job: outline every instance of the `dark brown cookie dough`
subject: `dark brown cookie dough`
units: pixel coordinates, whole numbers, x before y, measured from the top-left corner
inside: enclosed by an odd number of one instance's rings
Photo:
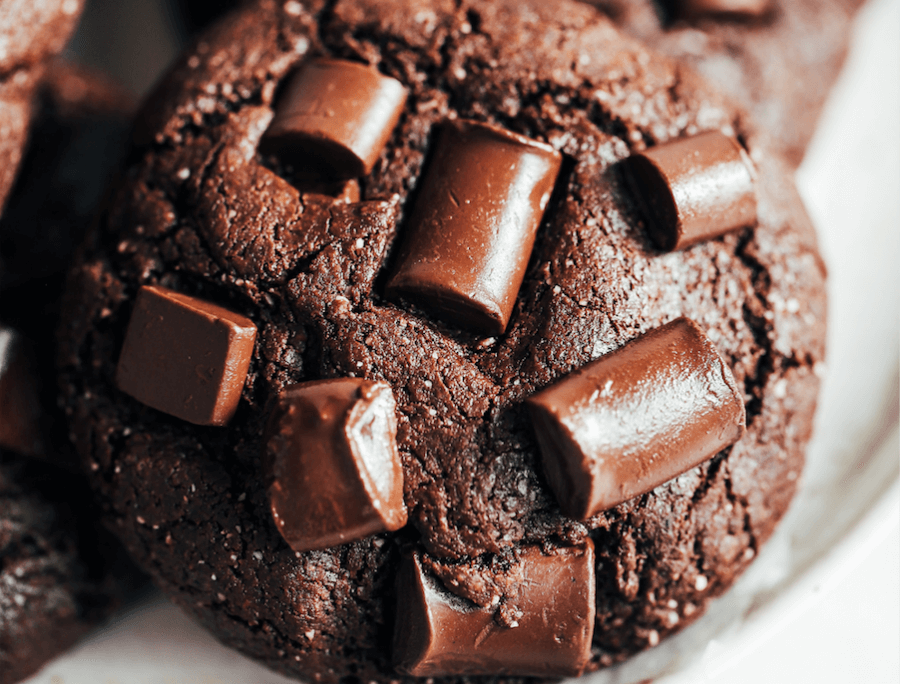
[[[789,505],[803,461],[819,384],[813,367],[824,356],[824,274],[813,232],[784,164],[768,154],[748,120],[690,70],[624,37],[598,12],[581,3],[360,0],[297,3],[262,0],[236,12],[203,36],[151,97],[139,121],[129,166],[69,285],[60,359],[64,400],[72,432],[113,528],[166,593],[226,642],[282,672],[314,681],[395,680],[390,651],[401,544],[415,544],[429,569],[457,593],[477,602],[484,587],[509,588],[514,549],[530,544],[573,544],[590,537],[596,548],[596,617],[590,670],[621,660],[694,620],[747,566]],[[725,359],[745,396],[748,432],[737,444],[659,488],[581,523],[563,516],[544,479],[524,399],[573,370],[680,315],[696,320]],[[506,333],[480,339],[383,298],[384,285],[437,124],[452,116],[487,122],[550,144],[565,157]],[[278,533],[270,513],[263,467],[263,436],[272,400],[288,384],[343,375],[388,382],[398,405],[398,444],[404,472],[408,527],[326,550],[294,553]],[[259,332],[238,412],[226,427],[197,427],[144,406],[115,388],[116,365],[138,287],[158,284],[251,318]],[[409,88],[404,114],[371,174],[361,179],[362,202],[350,202],[300,190],[297,172],[256,151],[284,79],[312,54],[366,61]],[[740,138],[758,167],[758,225],[666,255],[656,251],[620,178],[618,162],[637,149],[716,128]]]
[[[601,10],[626,33],[639,39],[663,54],[685,61],[738,103],[771,135],[781,153],[794,165],[799,165],[815,129],[819,114],[844,62],[849,42],[853,18],[864,0],[777,0],[738,4],[757,5],[763,10],[758,14],[715,12],[687,13],[687,0],[582,0]],[[173,0],[180,10],[189,31],[197,30],[238,4],[237,0],[214,2],[203,0]],[[735,4],[708,2],[709,6]]]
[[[775,0],[771,2],[743,3],[764,8],[760,14],[701,13],[691,16],[683,9],[690,3],[685,0],[585,0],[606,12],[623,31],[645,42],[657,51],[683,61],[696,69],[748,111],[758,125],[769,132],[786,158],[794,165],[799,165],[816,126],[819,114],[843,64],[848,47],[853,17],[863,0]],[[735,4],[710,2],[710,6]]]

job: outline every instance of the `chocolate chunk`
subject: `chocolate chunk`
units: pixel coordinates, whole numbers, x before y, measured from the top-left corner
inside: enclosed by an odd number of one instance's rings
[[[694,322],[682,317],[635,339],[616,351],[598,359],[528,399],[543,460],[545,473],[564,513],[582,520],[648,491],[708,459],[743,436],[745,420],[744,401],[730,371],[710,341]]]
[[[398,80],[382,74],[372,67],[344,60],[319,58],[308,62],[291,78],[276,108],[275,116],[262,141],[262,149],[293,160],[302,161],[313,173],[338,178],[350,178],[366,175],[371,171],[400,117],[407,97],[407,90]]]
[[[677,250],[731,231],[756,224],[757,206],[752,162],[735,140],[717,131],[713,131],[660,145],[629,157],[625,165],[634,192],[641,201],[649,224],[647,229],[660,250]]]
[[[494,619],[495,607],[482,608],[449,592],[438,580],[426,572],[417,553],[404,558],[399,572],[397,586],[398,604],[394,642],[394,664],[399,672],[415,676],[500,675],[558,677],[579,675],[589,660],[595,613],[595,568],[593,543],[589,540],[584,546],[557,549],[552,555],[545,555],[538,546],[519,549],[524,569],[524,579],[518,586],[518,595],[511,600],[520,616],[508,626],[501,626]]]
[[[502,333],[507,326],[530,256],[537,231],[561,165],[561,155],[550,146],[490,125],[469,121],[449,121],[442,127],[430,165],[425,173],[394,273],[386,288],[388,297],[404,297],[434,311],[438,317],[473,332],[490,335]]]
[[[189,422],[201,425],[225,425],[236,411],[247,374],[256,336],[256,326],[247,318],[216,305],[158,286],[142,286],[139,292],[118,364],[116,380],[119,388],[144,404]]]
[[[744,18],[753,18],[763,16],[772,8],[772,0],[681,0],[672,4],[679,5],[677,12],[679,16],[687,18],[699,18],[705,16],[730,16]]]
[[[286,388],[280,396],[270,424],[267,452],[270,481],[269,495],[271,511],[279,532],[295,552],[320,549],[359,539],[378,532],[396,530],[406,525],[407,513],[403,498],[403,473],[396,444],[396,407],[391,388],[385,383],[353,378],[307,382]]]
[[[34,455],[42,452],[41,427],[41,408],[37,385],[37,378],[32,360],[21,337],[11,329],[0,325],[0,446],[20,453]]]

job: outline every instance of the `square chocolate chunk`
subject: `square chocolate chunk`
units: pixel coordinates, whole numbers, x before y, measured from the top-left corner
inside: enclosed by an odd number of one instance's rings
[[[593,543],[589,539],[584,546],[559,548],[547,555],[537,545],[518,549],[524,573],[517,595],[509,598],[520,617],[513,623],[503,627],[494,620],[495,607],[481,608],[447,590],[438,579],[427,573],[416,553],[406,557],[400,567],[397,584],[398,603],[393,656],[398,671],[418,677],[480,675],[505,675],[550,677],[579,676],[590,658],[595,616],[595,568]]]
[[[271,511],[278,530],[294,551],[319,549],[349,542],[379,532],[396,530],[406,525],[407,515],[403,497],[403,473],[396,444],[395,400],[388,384],[357,378],[342,378],[304,383],[286,388],[281,394],[270,421],[267,455],[271,481],[269,493]]]
[[[143,286],[139,292],[118,364],[116,381],[120,389],[148,406],[195,424],[215,426],[225,425],[234,414],[242,392],[253,350],[257,328],[251,320],[221,307],[159,286]]]

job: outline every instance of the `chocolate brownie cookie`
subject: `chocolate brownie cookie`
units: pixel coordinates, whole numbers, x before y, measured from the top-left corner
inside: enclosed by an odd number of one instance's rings
[[[0,212],[14,182],[28,133],[28,128],[33,106],[32,98],[41,76],[46,59],[62,50],[75,28],[83,7],[83,0],[4,0],[0,5]]]
[[[627,33],[642,40],[660,52],[688,63],[747,109],[758,125],[767,129],[776,140],[782,153],[795,165],[799,165],[816,126],[819,114],[843,64],[848,47],[853,16],[864,0],[586,0],[608,14]]]
[[[824,268],[788,166],[766,152],[764,135],[690,69],[623,36],[597,11],[581,2],[365,0],[297,3],[260,0],[238,10],[201,37],[150,98],[138,122],[130,163],[69,284],[61,343],[62,391],[72,433],[113,529],[166,593],[221,639],[280,671],[312,681],[390,681],[412,676],[558,676],[601,668],[648,647],[692,621],[747,567],[790,503],[811,429],[825,329]]]

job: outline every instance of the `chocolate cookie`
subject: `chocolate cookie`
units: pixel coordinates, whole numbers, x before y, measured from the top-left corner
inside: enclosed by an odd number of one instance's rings
[[[84,0],[5,0],[0,7],[0,76],[15,69],[32,66],[51,56],[61,52],[75,28],[84,6]]]
[[[75,28],[83,7],[83,0],[5,0],[0,6],[0,213],[14,182],[26,140],[33,106],[32,99],[43,70],[46,59],[62,50]]]
[[[235,12],[202,37],[146,102],[126,171],[70,282],[62,331],[62,390],[72,432],[113,529],[166,593],[224,641],[280,671],[313,681],[390,681],[412,676],[559,676],[599,669],[652,645],[690,622],[747,567],[790,503],[811,429],[825,329],[824,269],[787,165],[770,155],[749,120],[687,68],[623,36],[599,12],[581,3],[360,0],[297,3],[260,0]]]
[[[798,166],[816,127],[819,114],[844,62],[848,46],[853,17],[863,0],[586,0],[606,12],[627,33],[642,40],[660,52],[683,61],[699,71],[715,85],[747,109],[758,125],[768,130],[790,162]]]

